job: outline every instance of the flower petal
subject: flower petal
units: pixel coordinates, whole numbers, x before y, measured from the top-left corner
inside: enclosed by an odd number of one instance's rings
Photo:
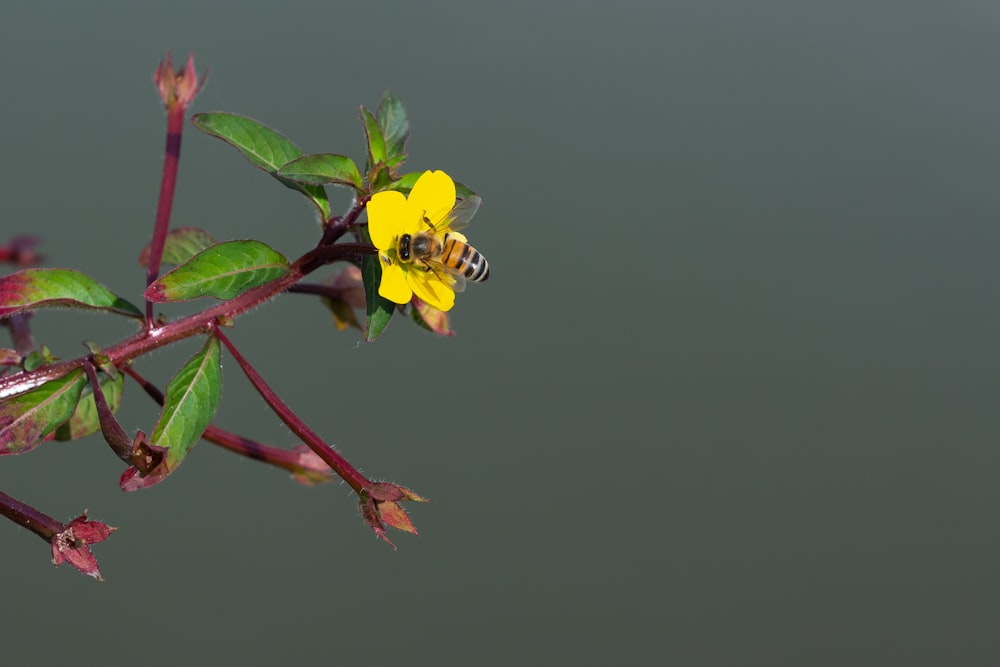
[[[415,270],[407,272],[407,281],[413,292],[421,299],[430,305],[442,311],[448,311],[453,307],[455,300],[455,293],[448,285],[444,283],[431,271],[424,271]]]
[[[425,215],[433,224],[437,224],[449,213],[456,203],[456,190],[453,180],[444,171],[426,171],[418,180],[412,189],[408,199],[410,206],[419,214]]]
[[[375,194],[367,204],[367,208],[369,233],[373,243],[379,250],[388,250],[393,247],[396,238],[403,233],[403,229],[408,220],[411,225],[416,222],[413,218],[418,214],[408,204],[405,196],[397,191],[383,191]]]
[[[406,304],[411,300],[413,292],[408,284],[404,270],[397,264],[391,264],[387,265],[383,262],[382,269],[382,275],[378,292],[380,296],[398,304]]]

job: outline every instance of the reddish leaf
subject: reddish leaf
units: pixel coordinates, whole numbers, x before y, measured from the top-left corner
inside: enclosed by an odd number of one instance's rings
[[[64,377],[48,382],[33,390],[6,400],[0,403],[0,456],[7,454],[19,454],[33,449],[56,429],[72,417],[87,379],[82,370],[76,370]]]
[[[132,317],[142,318],[142,313],[134,306],[84,274],[70,269],[27,269],[0,278],[0,319],[16,313],[42,307],[66,307],[103,310]]]

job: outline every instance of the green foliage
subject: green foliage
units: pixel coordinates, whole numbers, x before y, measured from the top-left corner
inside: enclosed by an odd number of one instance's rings
[[[367,152],[366,170],[370,193],[386,189],[396,178],[398,168],[407,158],[405,143],[409,135],[409,124],[405,109],[401,101],[390,92],[386,92],[380,101],[375,116],[363,106],[360,107],[360,115],[366,136]]]
[[[286,163],[279,171],[279,175],[285,178],[299,182],[314,185],[323,185],[328,184],[349,186],[360,192],[363,187],[362,177],[356,164],[348,157],[341,155],[328,153],[306,155]]]
[[[155,445],[167,449],[165,464],[168,470],[172,471],[180,464],[211,422],[216,412],[221,392],[220,342],[213,336],[209,336],[203,348],[197,353],[181,368],[168,385],[161,415],[149,439]]]
[[[77,440],[100,430],[99,417],[92,392],[88,390],[80,399],[71,418],[57,428],[54,436],[56,440],[65,441]],[[121,373],[114,378],[106,377],[101,378],[101,387],[111,412],[116,412],[119,406],[123,390],[124,377]]]
[[[39,348],[32,351],[24,358],[22,363],[23,367],[26,371],[31,371],[39,368],[44,365],[53,363],[55,360],[49,348],[43,344]]]
[[[6,400],[0,403],[0,455],[23,453],[34,448],[61,425],[72,417],[83,389],[88,384],[83,370],[78,369],[62,377],[48,382],[34,390]]]
[[[424,172],[410,172],[393,181],[386,189],[399,191],[404,194],[408,194]],[[455,181],[456,194],[459,199],[466,199],[473,196],[477,196],[473,190],[459,181]]]
[[[366,318],[364,328],[364,337],[366,342],[371,342],[377,339],[388,325],[396,309],[396,305],[378,294],[378,287],[382,271],[379,258],[370,256],[365,258],[362,265],[363,279],[366,291]]]
[[[200,252],[150,285],[146,293],[147,299],[154,302],[182,301],[208,296],[223,300],[231,299],[248,290],[287,275],[289,270],[288,259],[262,242],[249,240],[218,243]]]
[[[171,230],[166,235],[162,258],[162,263],[167,264],[180,265],[199,252],[217,243],[215,239],[205,230],[195,227],[184,227]],[[143,266],[147,265],[151,245],[147,245],[140,254],[139,263]]]
[[[101,310],[132,317],[142,317],[142,313],[132,304],[113,293],[90,277],[77,271],[68,269],[26,269],[0,278],[0,318],[26,311],[44,307],[63,307]]]
[[[380,101],[376,114],[379,127],[384,141],[385,149],[388,159],[392,160],[401,156],[405,159],[405,143],[409,135],[409,124],[405,108],[401,100],[390,92],[386,92]],[[399,164],[402,160],[395,162],[395,166]]]
[[[196,114],[192,119],[193,124],[205,133],[225,141],[241,152],[250,163],[268,173],[287,187],[305,194],[318,209],[324,221],[330,217],[329,203],[323,187],[298,182],[281,176],[277,173],[283,165],[302,156],[301,150],[281,134],[253,119],[232,113],[214,112]]]
[[[396,304],[378,294],[378,290],[381,279],[382,271],[381,262],[378,255],[370,255],[365,257],[361,264],[362,280],[365,289],[366,301],[366,319],[364,327],[365,342],[371,342],[377,339],[388,325],[393,315],[396,311]],[[363,240],[370,243],[366,228],[362,233]]]
[[[380,127],[376,118],[363,106],[360,106],[360,113],[366,136],[367,150],[367,168],[369,171],[374,169],[379,165],[385,163],[387,158],[385,141]]]
[[[404,194],[409,194],[415,184],[423,172],[410,172],[393,181],[387,189],[399,191]]]

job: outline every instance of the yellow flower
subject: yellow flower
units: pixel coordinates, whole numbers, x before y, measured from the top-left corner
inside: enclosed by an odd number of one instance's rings
[[[376,192],[367,205],[369,234],[382,262],[382,276],[379,288],[379,295],[397,304],[409,304],[414,294],[428,304],[442,311],[448,311],[454,305],[455,293],[453,288],[454,280],[447,271],[438,270],[417,258],[400,256],[400,242],[405,239],[407,248],[414,235],[431,233],[440,239],[449,228],[446,219],[456,203],[456,190],[453,180],[444,171],[425,171],[416,182],[408,197],[397,191]],[[465,241],[464,236],[451,231],[451,235]]]

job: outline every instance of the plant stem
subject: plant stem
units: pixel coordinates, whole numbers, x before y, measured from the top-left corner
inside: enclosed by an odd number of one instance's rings
[[[179,340],[211,331],[218,319],[232,319],[280,294],[307,275],[324,265],[349,258],[359,254],[374,254],[378,251],[368,244],[340,243],[335,245],[316,248],[305,254],[293,263],[288,274],[200,312],[162,326],[139,332],[130,338],[102,350],[110,363],[119,367],[131,360],[149,352]],[[86,356],[77,359],[40,368],[34,371],[24,371],[0,377],[0,400],[32,390],[51,380],[57,379],[81,367]]]
[[[134,448],[132,439],[128,437],[120,423],[116,419],[107,403],[93,364],[87,359],[83,364],[84,370],[88,377],[92,390],[92,394],[99,419],[100,426],[105,440],[117,456],[127,463],[131,463]]]
[[[372,483],[326,443],[301,420],[292,411],[274,392],[258,373],[234,346],[221,330],[217,328],[215,334],[231,353],[252,384],[276,414],[292,431],[304,443],[311,449],[359,494]]]
[[[147,267],[147,286],[158,278],[166,237],[168,231],[177,179],[185,112],[185,104],[168,105],[167,114],[167,133],[160,192],[153,235]],[[153,302],[146,301],[146,329],[153,329]]]
[[[354,201],[347,213],[342,216],[338,216],[330,219],[325,226],[324,234],[319,246],[324,246],[331,245],[336,241],[354,225],[370,199],[370,195],[366,195],[359,200]]]
[[[14,314],[3,321],[3,325],[9,329],[12,342],[15,350],[20,356],[25,357],[35,350],[35,344],[31,333],[31,329],[29,323],[33,314],[30,312]]]
[[[291,451],[263,444],[210,424],[202,435],[202,439],[235,453],[296,473],[303,473],[307,469],[302,465],[301,456],[298,452]],[[132,377],[155,402],[162,406],[164,401],[164,394],[153,384],[141,375],[132,366],[128,366],[122,371]],[[322,473],[321,469],[313,472]]]
[[[0,491],[0,514],[31,531],[47,542],[51,542],[55,535],[65,530],[66,525]]]

